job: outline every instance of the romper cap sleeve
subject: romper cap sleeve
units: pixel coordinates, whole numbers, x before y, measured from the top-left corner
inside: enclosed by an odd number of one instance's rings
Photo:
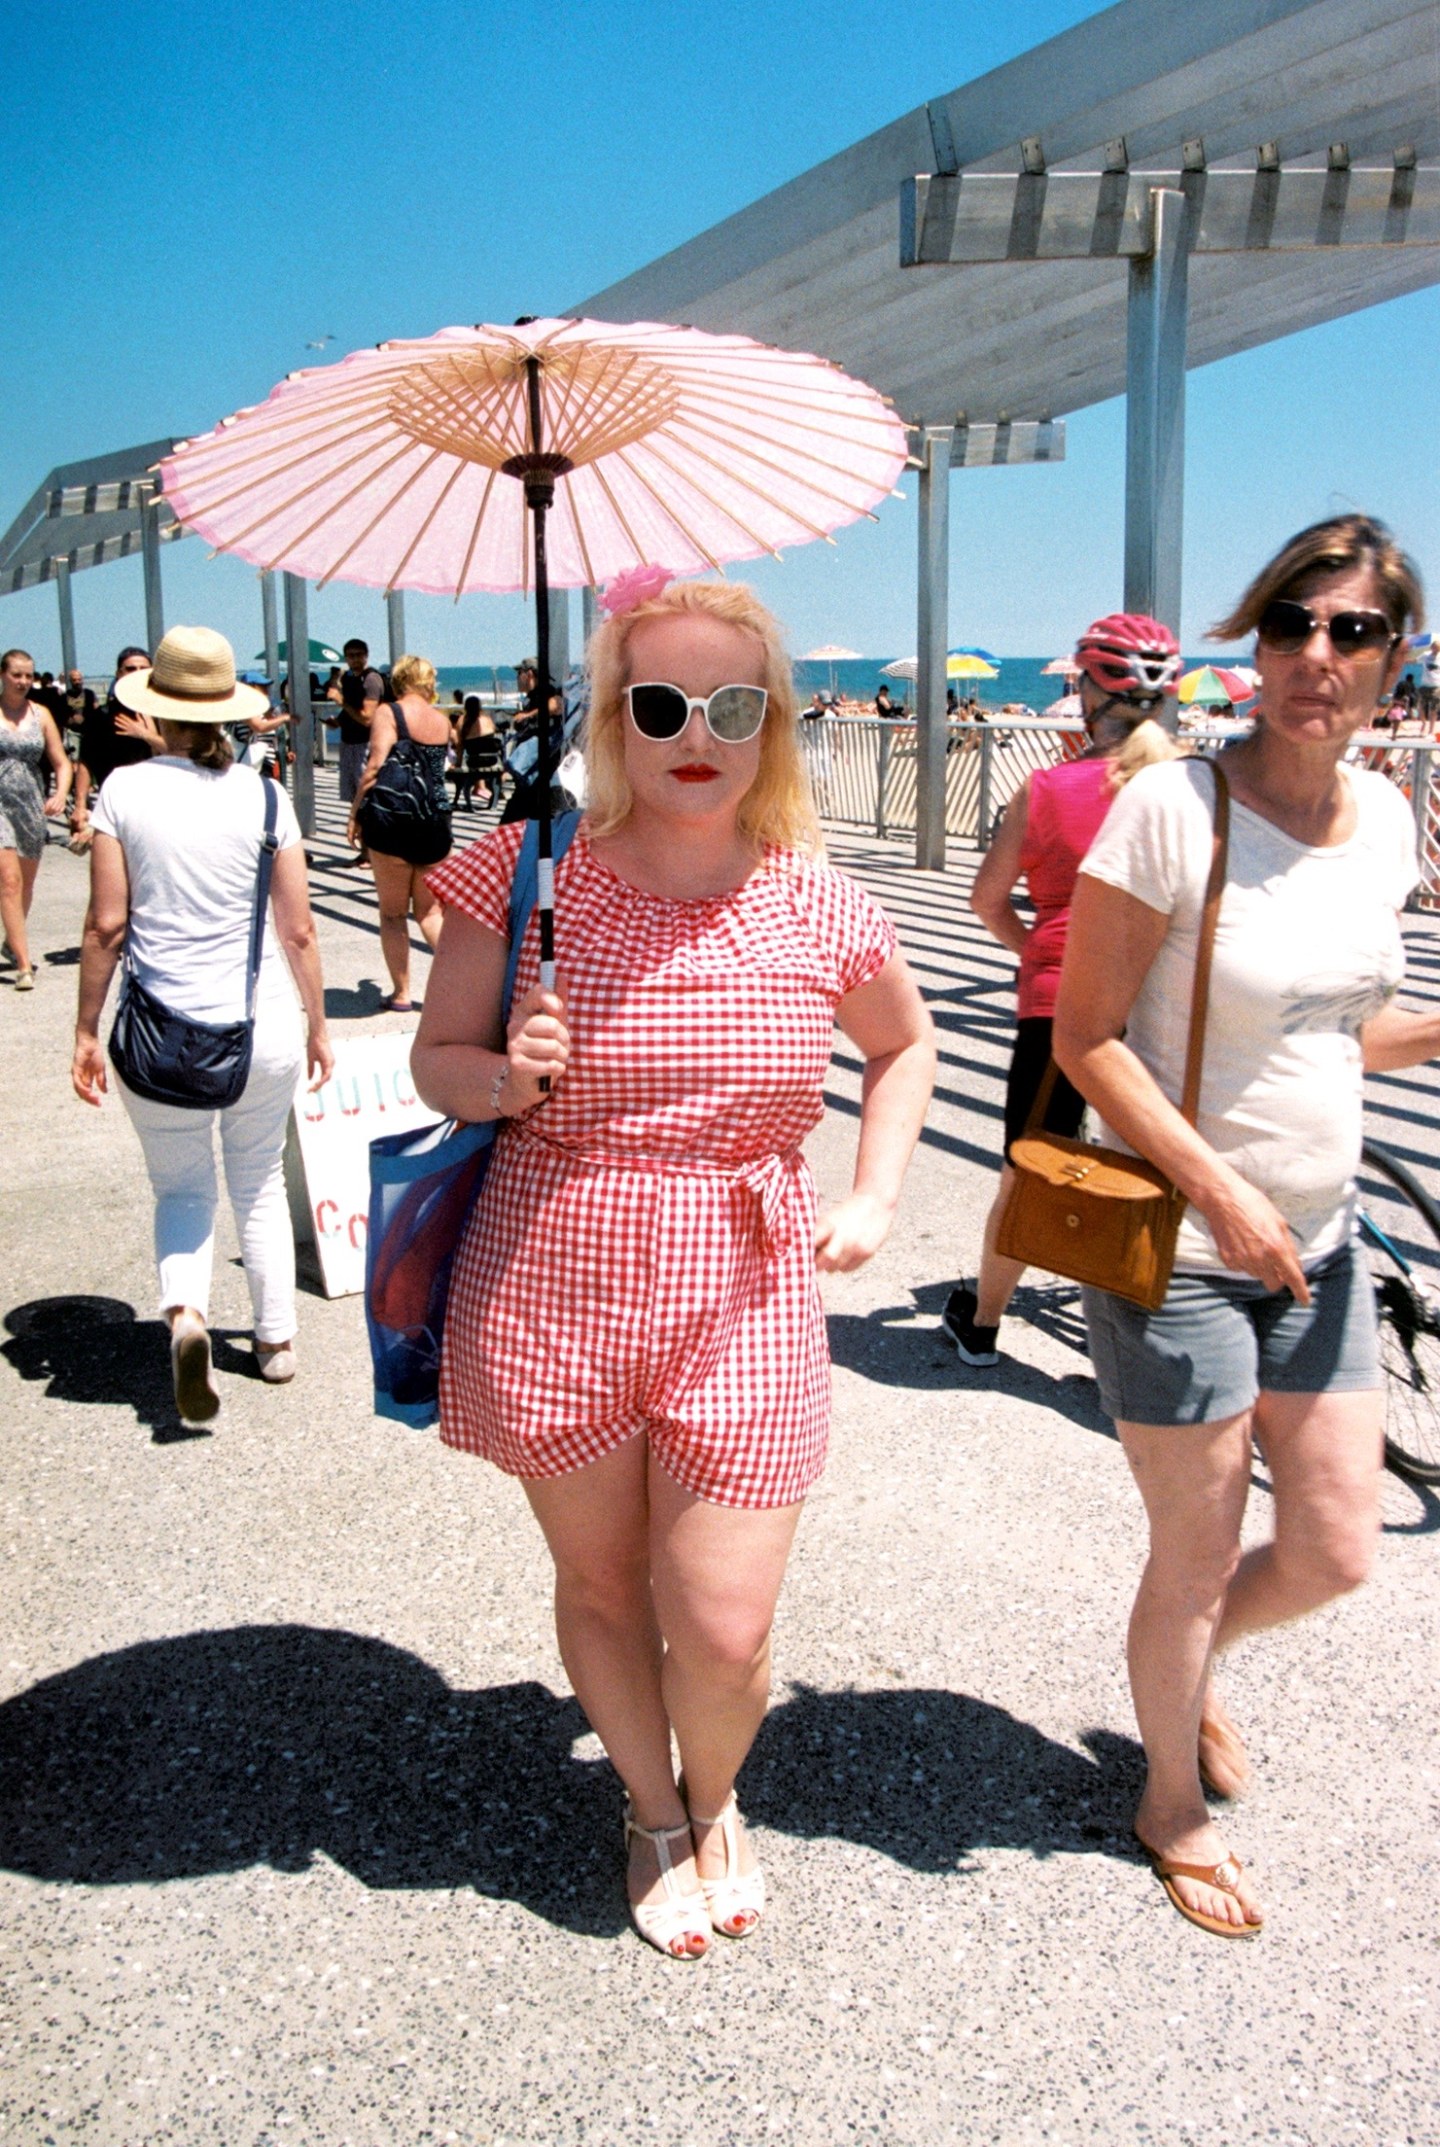
[[[808,867],[801,879],[801,902],[818,945],[832,971],[837,999],[873,980],[893,957],[897,946],[896,932],[888,917],[868,891],[848,875],[831,867]]]
[[[508,936],[511,886],[526,823],[518,822],[493,830],[452,855],[426,876],[427,887],[446,907],[455,908],[503,937]]]

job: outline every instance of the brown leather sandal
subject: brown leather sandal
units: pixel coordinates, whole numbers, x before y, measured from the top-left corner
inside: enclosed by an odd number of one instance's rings
[[[1261,1923],[1247,1921],[1239,1925],[1208,1915],[1188,1904],[1173,1882],[1178,1878],[1185,1878],[1238,1898],[1238,1881],[1244,1868],[1237,1859],[1229,1858],[1212,1867],[1184,1862],[1165,1857],[1150,1847],[1137,1832],[1135,1836],[1172,1904],[1185,1919],[1215,1935],[1235,1939],[1255,1938],[1263,1927]]]

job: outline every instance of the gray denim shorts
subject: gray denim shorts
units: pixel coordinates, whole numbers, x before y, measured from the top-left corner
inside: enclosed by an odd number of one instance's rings
[[[1091,1353],[1105,1409],[1119,1421],[1170,1427],[1217,1422],[1251,1408],[1260,1393],[1374,1392],[1382,1387],[1373,1282],[1363,1250],[1354,1239],[1306,1274],[1313,1302],[1301,1308],[1287,1291],[1269,1292],[1257,1281],[1198,1272],[1176,1273],[1160,1311],[1152,1313],[1089,1285],[1082,1291]]]

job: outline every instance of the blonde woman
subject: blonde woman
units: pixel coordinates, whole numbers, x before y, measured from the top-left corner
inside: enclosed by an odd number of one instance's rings
[[[451,845],[451,818],[444,773],[451,732],[446,713],[436,706],[436,671],[426,658],[402,654],[391,670],[394,699],[380,704],[371,722],[368,756],[355,793],[347,832],[350,842],[365,844],[372,866],[379,907],[381,946],[393,987],[385,1010],[411,1012],[409,922],[411,913],[432,953],[438,941],[443,913],[425,883],[425,870],[448,855]]]
[[[1052,1021],[1076,876],[1115,796],[1141,768],[1174,757],[1179,750],[1156,719],[1180,678],[1179,644],[1167,626],[1143,614],[1113,614],[1092,622],[1077,642],[1078,687],[1089,744],[1080,758],[1034,772],[1012,798],[998,834],[976,873],[970,904],[992,935],[1019,959],[1017,1024],[1004,1109],[1004,1150],[999,1187],[987,1218],[976,1286],[960,1285],[950,1294],[941,1323],[963,1362],[980,1368],[997,1365],[999,1324],[1025,1269],[996,1251],[996,1230],[1014,1176],[1008,1160],[1011,1144],[1023,1133],[1051,1058]],[[1080,1130],[1084,1099],[1060,1076],[1045,1115],[1047,1129],[1072,1137]],[[1016,911],[1010,896],[1023,876],[1035,913],[1028,925]]]
[[[482,1198],[457,1259],[442,1378],[441,1437],[521,1478],[555,1563],[558,1641],[576,1692],[628,1791],[629,1899],[641,1935],[677,1959],[702,1956],[716,1931],[743,1938],[759,1923],[765,1886],[734,1805],[734,1781],[767,1708],[772,1617],[804,1498],[824,1466],[829,1404],[828,1360],[815,1269],[855,1270],[885,1239],[933,1080],[932,1028],[888,921],[861,887],[812,861],[819,835],[798,748],[791,668],[774,619],[743,585],[676,584],[653,568],[612,590],[590,653],[589,815],[556,871],[561,992],[540,991],[534,925],[526,932],[508,1034],[500,1022],[507,898],[523,827],[500,828],[431,877],[448,915],[412,1060],[418,1090],[435,1107],[463,1119],[504,1121]],[[800,1144],[819,1119],[836,1019],[867,1062],[853,1192],[820,1215]]]

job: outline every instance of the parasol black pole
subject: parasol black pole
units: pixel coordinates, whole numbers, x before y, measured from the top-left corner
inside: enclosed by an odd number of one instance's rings
[[[567,456],[544,451],[540,359],[533,352],[525,358],[529,440],[528,452],[510,458],[503,466],[505,472],[522,480],[533,524],[537,628],[537,759],[536,763],[538,858],[537,906],[540,938],[540,982],[547,991],[555,988],[554,895],[551,794],[554,777],[554,747],[550,711],[551,696],[548,568],[546,554],[546,515],[554,499],[556,480],[573,466]],[[541,1090],[549,1090],[548,1078],[540,1083]]]

